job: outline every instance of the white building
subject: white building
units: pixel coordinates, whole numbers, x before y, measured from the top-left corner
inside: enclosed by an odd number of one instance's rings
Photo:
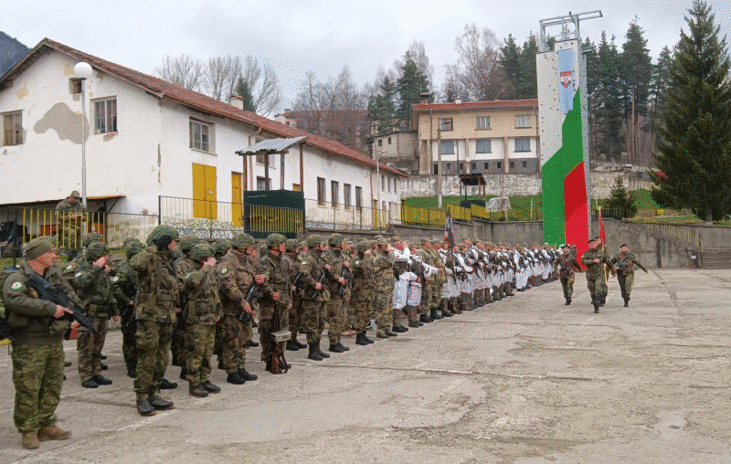
[[[90,212],[102,208],[109,212],[158,215],[161,196],[240,204],[243,191],[266,189],[264,156],[242,158],[234,153],[263,139],[307,137],[285,155],[271,155],[269,162],[269,188],[303,191],[309,213],[311,203],[332,210],[366,209],[375,206],[397,212],[400,207],[402,173],[381,163],[379,180],[374,160],[340,144],[282,124],[50,40],[45,38],[22,60],[0,79],[0,113],[4,119],[0,151],[0,206],[33,204],[53,206],[73,190],[81,191],[82,155],[82,114],[80,84],[74,75],[74,66],[83,60],[93,67],[93,76],[86,81],[86,187]]]

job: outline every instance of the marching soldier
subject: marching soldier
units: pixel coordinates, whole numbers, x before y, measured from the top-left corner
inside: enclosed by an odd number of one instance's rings
[[[635,258],[634,254],[630,252],[627,244],[621,244],[619,253],[611,260],[617,267],[617,276],[621,292],[624,302],[624,307],[628,307],[630,299],[630,294],[633,287],[634,279],[634,266],[638,267],[646,273],[649,271]]]
[[[555,263],[555,269],[557,270],[562,285],[564,296],[566,301],[565,305],[570,305],[572,300],[573,286],[575,279],[575,271],[581,272],[581,268],[575,256],[570,251],[569,245],[563,244],[561,247],[561,255]]]
[[[599,240],[595,238],[589,241],[589,249],[582,254],[581,261],[587,268],[586,272],[587,284],[592,300],[595,314],[599,312],[599,307],[606,303],[606,294],[602,290],[605,285],[605,264],[609,267],[613,275],[615,274],[615,268],[605,253],[603,249],[599,248]]]

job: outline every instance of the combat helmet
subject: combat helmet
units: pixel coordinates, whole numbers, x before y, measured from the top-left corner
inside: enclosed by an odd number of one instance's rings
[[[198,243],[191,248],[189,256],[193,261],[203,262],[215,254],[213,247],[206,243]]]
[[[328,238],[328,245],[331,246],[335,246],[340,245],[342,244],[344,240],[344,236],[342,234],[338,233],[332,233]]]
[[[95,261],[105,255],[109,254],[107,246],[101,242],[92,242],[87,248],[85,254],[86,260],[91,262]]]
[[[322,236],[315,234],[311,235],[307,238],[307,247],[311,249],[320,244],[323,242]]]
[[[269,248],[273,248],[279,245],[280,244],[284,243],[288,240],[282,235],[277,233],[273,233],[268,236],[266,240],[266,246]]]
[[[103,237],[100,233],[94,232],[93,232],[84,236],[83,240],[82,241],[82,247],[87,248],[91,243],[96,242],[103,242]]]
[[[181,238],[179,245],[180,250],[184,253],[189,253],[194,246],[202,242],[202,239],[196,236],[190,235]]]
[[[356,251],[360,253],[363,253],[372,247],[372,241],[368,240],[362,240],[356,244]]]
[[[232,248],[232,245],[230,241],[225,239],[221,239],[216,241],[213,245],[214,250],[216,254],[217,255],[221,255],[225,254],[228,250]]]
[[[255,244],[255,242],[252,236],[248,234],[242,233],[244,234],[239,234],[233,237],[231,241],[231,246],[235,249],[239,250],[244,251]]]
[[[285,243],[285,251],[290,252],[294,252],[300,245],[298,240],[294,239],[287,239]]]
[[[156,246],[158,250],[162,250],[168,247],[170,243],[179,238],[179,234],[176,229],[168,225],[161,224],[161,225],[156,226],[147,238],[147,244]]]
[[[124,248],[127,259],[131,259],[133,257],[138,253],[144,248],[140,242],[136,240],[132,240],[127,243],[126,248]]]

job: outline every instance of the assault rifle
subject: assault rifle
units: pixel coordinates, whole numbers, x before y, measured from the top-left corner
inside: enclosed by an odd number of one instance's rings
[[[316,300],[321,292],[325,284],[327,279],[329,278],[330,274],[326,269],[323,269],[323,272],[317,282],[321,284],[321,289],[316,289],[311,298],[312,300]]]
[[[188,296],[185,290],[181,294],[180,298],[181,306],[181,311],[178,313],[175,328],[176,331],[183,331],[185,330],[188,313]]]
[[[246,292],[244,296],[244,300],[251,305],[252,301],[255,299],[259,299],[263,298],[264,294],[254,279],[249,287]],[[248,312],[243,309],[236,314],[237,321],[238,319],[242,324],[246,325],[250,315]]]
[[[12,328],[9,323],[5,317],[0,317],[0,340],[4,340],[6,339],[13,340],[13,333]]]
[[[69,298],[62,286],[58,285],[53,285],[37,274],[33,273],[25,284],[34,290],[38,293],[39,298],[70,309],[73,313],[66,315],[70,320],[78,322],[83,327],[95,333],[97,333],[93,326],[94,317],[85,313],[83,309],[77,305],[74,301]]]
[[[347,282],[351,281],[352,277],[352,273],[351,272],[348,268],[344,267],[343,268],[341,274],[344,279],[346,280],[346,284],[340,284],[338,293],[340,297],[342,297],[344,293],[344,291],[347,285]]]
[[[302,274],[300,271],[293,279],[292,284],[296,289],[300,289],[304,283]]]

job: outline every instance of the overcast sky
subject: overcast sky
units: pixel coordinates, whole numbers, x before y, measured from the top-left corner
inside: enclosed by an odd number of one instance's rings
[[[686,27],[683,17],[692,1],[687,0],[604,1],[520,0],[507,1],[439,0],[402,1],[398,0],[335,1],[315,0],[218,1],[186,0],[168,1],[150,0],[78,2],[25,0],[21,1],[0,0],[0,30],[31,48],[45,37],[142,72],[154,74],[164,55],[188,54],[201,59],[225,55],[254,56],[276,68],[286,98],[283,107],[290,108],[307,71],[312,71],[323,81],[329,76],[335,76],[347,64],[359,86],[372,81],[380,64],[387,68],[403,54],[413,40],[423,41],[434,71],[436,84],[440,87],[444,76],[444,66],[455,61],[454,41],[468,22],[491,28],[501,40],[512,34],[520,44],[539,27],[540,19],[600,9],[604,16],[581,23],[582,36],[598,42],[602,30],[617,37],[618,45],[622,43],[630,21],[637,16],[654,60],[664,46],[673,47],[678,41],[680,29]],[[731,2],[710,1],[723,34],[731,35]]]

